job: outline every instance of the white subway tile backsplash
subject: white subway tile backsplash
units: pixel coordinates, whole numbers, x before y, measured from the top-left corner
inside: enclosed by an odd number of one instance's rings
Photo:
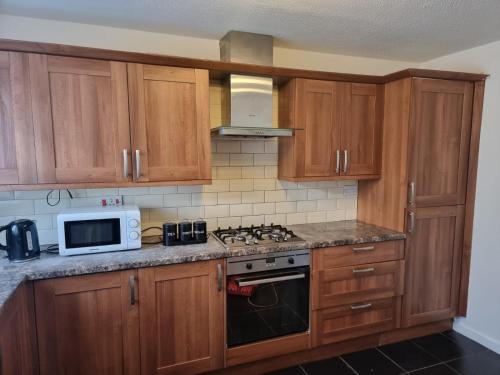
[[[233,179],[231,180],[230,181],[230,191],[238,191],[242,192],[244,191],[246,192],[255,190],[254,189],[254,184],[252,179]]]
[[[242,192],[242,203],[263,203],[264,201],[265,196],[264,191],[252,191],[250,192]]]
[[[163,206],[166,207],[175,207],[190,206],[191,204],[191,194],[168,194],[163,196]]]
[[[323,221],[335,221],[356,218],[358,183],[352,180],[295,183],[277,179],[277,140],[228,141],[212,140],[212,185],[165,186],[91,189],[71,189],[75,199],[69,200],[66,192],[62,190],[61,201],[57,206],[51,207],[44,201],[48,190],[0,192],[0,223],[7,223],[17,218],[25,217],[36,219],[42,235],[41,243],[55,242],[56,214],[66,207],[95,206],[100,205],[101,199],[124,194],[124,203],[136,203],[141,209],[141,218],[143,228],[155,225],[159,226],[166,221],[176,221],[183,218],[194,219],[202,217],[206,220],[208,229],[213,230],[219,226],[258,225],[262,223],[271,223],[287,225]],[[220,101],[211,104],[211,120],[220,123]],[[50,202],[55,203],[57,199],[57,191],[53,192]]]
[[[237,204],[233,205],[230,205],[230,216],[248,216],[253,214],[252,204]]]
[[[38,230],[39,243],[42,244],[54,244],[58,242],[57,229],[51,229],[49,230]]]
[[[230,154],[230,166],[253,166],[254,162],[254,154]]]
[[[223,193],[218,193],[218,204],[237,204],[241,203],[241,192],[221,192]]]

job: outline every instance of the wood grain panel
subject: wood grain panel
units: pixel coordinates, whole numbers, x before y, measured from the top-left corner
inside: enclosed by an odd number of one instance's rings
[[[313,271],[325,270],[337,267],[355,265],[359,265],[369,263],[389,261],[401,259],[404,257],[404,241],[385,241],[387,242],[369,243],[341,246],[329,248],[317,249],[312,253],[313,261]]]
[[[0,68],[0,184],[32,184],[37,182],[37,175],[36,166],[34,162],[35,154],[32,117],[30,100],[29,85],[28,63],[26,54],[0,52],[1,59]]]
[[[372,263],[355,266],[342,267],[319,271],[313,271],[312,280],[313,285],[312,292],[312,309],[320,309],[333,306],[344,305],[368,300],[379,299],[399,296],[403,294],[404,279],[404,261],[391,261],[393,262]]]
[[[123,63],[95,61],[81,61],[77,59],[58,58],[42,56],[30,56],[30,68],[33,74],[38,74],[37,80],[32,86],[32,96],[34,112],[39,118],[35,124],[35,133],[37,153],[37,161],[41,182],[48,183],[107,182],[129,181],[123,170],[123,150],[130,150],[127,97],[126,68]]]
[[[411,79],[405,79],[387,84],[385,88],[382,163],[381,179],[374,181],[360,181],[358,185],[358,220],[399,231],[405,231],[405,211],[407,204],[408,143],[410,112]]]
[[[173,373],[192,374],[212,370],[223,366],[224,330],[224,290],[217,291],[217,264],[224,264],[218,260],[198,263],[140,269],[139,274],[140,283],[139,288],[141,323],[141,354],[142,374],[169,374]]]
[[[401,305],[399,297],[372,301],[365,301],[361,304],[341,306],[314,311],[312,317],[313,347],[341,341],[362,336],[367,336],[376,333],[386,331],[397,328],[399,324],[400,310]],[[368,307],[355,309],[358,306],[366,306]]]
[[[416,196],[415,202],[418,207],[464,204],[465,200],[471,121],[472,97],[473,84],[469,82],[459,82],[435,80],[415,79],[413,87],[412,103],[413,115],[410,123],[409,176],[409,182],[414,182],[416,186]]]
[[[206,179],[211,177],[210,158],[210,138],[208,84],[208,72],[197,70],[187,71],[183,69],[176,73],[176,69],[169,67],[151,67],[129,64],[128,68],[129,76],[129,97],[130,103],[133,150],[139,150],[141,155],[141,175],[137,181],[157,181],[180,180]],[[192,76],[192,80],[184,79],[188,73]]]
[[[415,212],[416,217],[414,229],[407,239],[406,244],[406,253],[405,294],[403,300],[403,326],[411,326],[454,317],[457,313],[462,250],[463,232],[464,206],[445,206],[439,207],[418,208]]]
[[[40,355],[40,374],[139,374],[139,335],[138,304],[132,305],[128,282],[130,277],[136,277],[136,271],[124,271],[59,279],[50,279],[36,282],[35,291],[37,318],[37,327]]]

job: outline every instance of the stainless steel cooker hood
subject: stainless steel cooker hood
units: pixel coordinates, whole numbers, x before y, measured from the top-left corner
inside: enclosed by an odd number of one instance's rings
[[[274,128],[272,119],[273,111],[273,78],[265,77],[231,74],[222,84],[222,126],[212,129],[212,136],[228,138],[233,137],[239,138],[243,137],[258,138],[286,136],[293,136],[293,129]],[[220,41],[221,61],[266,65],[272,65],[273,59],[273,36],[234,31],[230,31]]]

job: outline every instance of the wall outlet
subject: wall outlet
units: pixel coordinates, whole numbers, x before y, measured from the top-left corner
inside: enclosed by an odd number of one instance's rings
[[[112,196],[114,197],[103,198],[101,201],[101,206],[105,207],[112,206],[122,206],[123,204],[123,197],[121,196]]]

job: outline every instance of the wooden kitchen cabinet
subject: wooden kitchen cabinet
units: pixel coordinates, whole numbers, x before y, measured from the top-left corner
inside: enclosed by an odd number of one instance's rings
[[[141,362],[142,374],[194,374],[222,368],[224,359],[224,262],[220,260],[139,269],[139,279]]]
[[[124,182],[129,181],[128,165],[130,142],[127,90],[126,64],[110,61],[29,54],[29,71],[36,154],[36,167],[38,171],[38,183],[63,184],[63,183]]]
[[[279,140],[279,178],[292,181],[323,180],[339,178],[377,178],[380,173],[380,166],[383,85],[295,79],[286,84],[280,91],[279,100],[279,115],[280,127],[292,128],[296,129],[293,137],[289,139],[283,138]]]
[[[136,64],[128,64],[130,115],[132,138],[132,148],[134,159],[134,180],[141,182],[195,180],[209,180],[211,176],[211,164],[209,110],[209,79],[207,70]]]
[[[35,283],[35,299],[37,330],[40,358],[40,375],[66,374],[97,375],[102,374],[131,375],[140,374],[139,325],[139,307],[135,296],[135,284],[137,271],[131,270],[82,276],[43,280]]]
[[[442,207],[434,207],[418,208],[408,214],[409,230],[406,246],[406,286],[403,301],[403,326],[411,326],[454,317],[458,310],[458,302],[463,234],[464,206],[444,206]]]
[[[31,115],[30,90],[28,67],[28,58],[26,54],[0,51],[0,184],[35,184],[37,180],[33,131],[33,124]]]
[[[33,300],[33,285],[30,283],[21,285],[14,294],[5,304],[0,315],[0,374],[31,375],[38,374],[38,355],[36,341],[35,316]]]

